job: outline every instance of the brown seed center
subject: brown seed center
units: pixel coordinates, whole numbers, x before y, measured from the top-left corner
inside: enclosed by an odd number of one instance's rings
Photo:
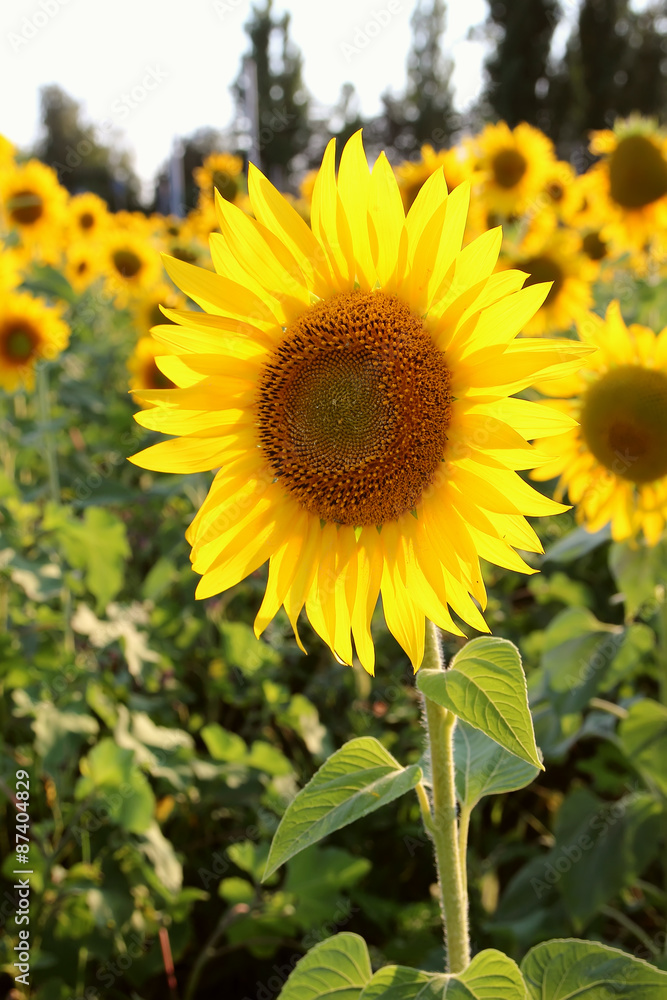
[[[39,335],[25,322],[17,321],[8,323],[0,332],[0,349],[6,361],[11,364],[22,365],[28,362],[33,355],[39,342]]]
[[[524,156],[517,150],[509,148],[502,150],[493,158],[492,167],[496,183],[502,188],[510,189],[516,186],[525,174],[527,167],[527,162]]]
[[[309,511],[323,520],[350,525],[381,524],[414,509],[444,457],[451,414],[450,374],[444,358],[419,320],[396,297],[380,292],[356,292],[340,294],[309,309],[291,326],[260,376],[257,399],[259,435],[268,463],[280,483]]]
[[[32,225],[43,215],[43,200],[37,193],[30,190],[22,190],[15,193],[8,203],[8,207],[9,213],[13,221],[21,225]]]
[[[642,135],[629,135],[621,140],[609,159],[610,191],[612,199],[625,209],[640,209],[667,194],[667,164],[659,148],[648,138]]]
[[[620,477],[636,483],[651,482],[667,474],[667,376],[664,372],[626,364],[609,371],[589,388],[583,401],[580,419],[582,435],[590,450],[600,463]]]
[[[138,255],[130,250],[118,250],[113,253],[113,264],[120,275],[125,278],[133,278],[138,274],[142,267],[142,262]]]

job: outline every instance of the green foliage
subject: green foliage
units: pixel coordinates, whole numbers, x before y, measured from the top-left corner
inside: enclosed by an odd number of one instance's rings
[[[358,1000],[364,987],[371,979],[371,967],[366,944],[362,938],[353,933],[341,933],[314,947],[297,965],[280,994],[280,1000],[334,1000]]]
[[[487,950],[476,955],[466,970],[458,975],[435,975],[408,968],[388,966],[378,971],[361,995],[362,1000],[440,1000],[524,1000],[525,988],[520,970],[512,960],[496,950]]]
[[[417,685],[424,695],[451,711],[470,725],[479,729],[510,752],[539,768],[543,768],[536,749],[526,691],[526,684],[518,650],[509,641],[492,638],[478,638],[468,643],[452,660],[447,671],[421,670],[417,677]]]
[[[572,940],[556,940],[539,945],[531,950],[520,965],[532,1000],[568,1000],[574,996],[589,1000],[613,1000],[620,995],[630,997],[634,1000],[657,1000],[667,987],[667,973],[661,972],[641,961],[617,950],[597,943]]]
[[[415,787],[422,777],[422,771],[416,764],[404,769],[376,739],[360,738],[351,741],[331,756],[289,806],[274,838],[265,873],[267,878],[290,857],[336,830],[374,811]]]

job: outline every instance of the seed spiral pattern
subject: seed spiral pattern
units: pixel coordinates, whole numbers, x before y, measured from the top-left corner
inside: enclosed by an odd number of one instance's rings
[[[257,399],[259,437],[269,465],[281,485],[307,510],[326,521],[355,526],[384,523],[414,509],[444,457],[451,414],[451,377],[442,352],[437,349],[422,323],[398,298],[381,292],[354,292],[339,294],[310,308],[291,326],[259,377]]]

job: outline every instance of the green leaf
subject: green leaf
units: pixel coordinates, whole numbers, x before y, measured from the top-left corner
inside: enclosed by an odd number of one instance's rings
[[[360,1000],[525,1000],[525,985],[519,968],[509,957],[493,949],[478,953],[464,972],[453,975],[434,974],[399,966],[390,966],[379,970],[361,995]]]
[[[287,980],[279,996],[280,1000],[344,1000],[358,1000],[365,985],[370,981],[372,972],[366,944],[359,935],[345,931],[318,944],[299,961]]]
[[[644,699],[633,704],[630,708],[627,717],[620,723],[619,732],[622,748],[629,760],[645,778],[648,783],[658,788],[662,795],[667,796],[667,708],[658,702],[650,699]]]
[[[568,563],[578,559],[608,541],[611,536],[610,526],[606,525],[595,533],[588,532],[583,526],[574,529],[546,550],[543,559],[544,563],[548,561],[554,562]]]
[[[425,696],[446,708],[475,728],[480,730],[511,753],[543,770],[535,742],[532,721],[528,704],[526,683],[519,652],[511,642],[503,639],[482,637],[468,642],[452,660],[447,670],[420,670],[417,676],[417,686]]]
[[[661,819],[661,807],[655,797],[645,792],[632,793],[614,802],[604,801],[584,788],[575,788],[566,798],[559,812],[555,828],[555,846],[545,857],[542,877],[534,886],[544,892],[547,884],[557,885],[576,930],[583,929],[603,905],[635,881],[650,864],[658,849]]]
[[[617,1000],[621,997],[633,1000],[656,1000],[667,995],[667,974],[628,954],[601,944],[573,939],[559,939],[542,943],[531,949],[525,957],[521,966],[531,1000],[600,1000]]]
[[[480,730],[474,728],[462,720],[458,721],[454,735],[454,752],[457,796],[461,805],[471,808],[484,796],[509,792],[525,787],[536,777],[539,771],[535,766],[511,754]]]
[[[67,280],[59,271],[47,265],[33,265],[31,274],[23,281],[23,287],[37,295],[48,295],[58,297],[69,303],[74,303],[78,297]]]
[[[97,600],[97,611],[104,610],[109,602],[115,597],[123,585],[124,563],[131,553],[127,538],[125,523],[118,517],[102,507],[87,507],[82,519],[51,510],[45,525],[57,531],[68,563],[72,568],[84,570],[87,587]]]
[[[371,863],[367,858],[356,857],[339,848],[323,848],[315,845],[289,860],[287,867],[287,876],[282,887],[285,892],[296,896],[296,917],[303,927],[308,930],[327,923],[340,906],[342,892],[354,885],[371,870]]]
[[[144,833],[151,827],[155,808],[155,798],[147,779],[134,763],[132,751],[117,746],[111,738],[103,738],[80,763],[82,776],[77,783],[75,797],[79,800],[95,795],[111,819],[128,831],[134,833]]]
[[[330,757],[289,805],[274,837],[264,877],[265,879],[292,856],[336,830],[378,809],[416,786],[423,776],[418,764],[403,768],[387,750],[374,738],[362,737],[349,742]]]
[[[653,547],[645,544],[632,545],[628,542],[620,542],[612,544],[609,554],[609,566],[618,586],[624,597],[626,618],[639,618],[646,620],[654,614],[659,604],[656,588],[664,579],[667,574],[667,542],[663,540]]]
[[[248,748],[242,737],[235,733],[226,730],[217,723],[210,723],[201,729],[200,734],[205,743],[209,753],[214,760],[227,761],[241,761],[247,756]]]

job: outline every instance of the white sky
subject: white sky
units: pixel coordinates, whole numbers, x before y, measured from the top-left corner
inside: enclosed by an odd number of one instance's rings
[[[134,154],[134,166],[143,183],[150,182],[170,150],[173,136],[189,134],[202,125],[223,128],[231,123],[233,107],[229,90],[248,42],[242,27],[249,17],[252,0],[22,0],[1,0],[0,13],[0,131],[19,146],[29,146],[37,137],[39,121],[39,87],[54,82],[82,104],[85,116],[98,127],[105,123],[106,130],[97,133],[108,141],[111,135]],[[275,13],[291,12],[290,35],[303,53],[305,85],[318,104],[332,105],[346,80],[356,84],[363,115],[378,112],[380,94],[389,88],[399,91],[405,82],[405,63],[410,41],[410,19],[415,0],[274,0]],[[488,10],[485,0],[450,0],[445,45],[455,59],[454,86],[459,109],[470,103],[480,89],[483,44],[466,39],[469,27],[482,23]]]

